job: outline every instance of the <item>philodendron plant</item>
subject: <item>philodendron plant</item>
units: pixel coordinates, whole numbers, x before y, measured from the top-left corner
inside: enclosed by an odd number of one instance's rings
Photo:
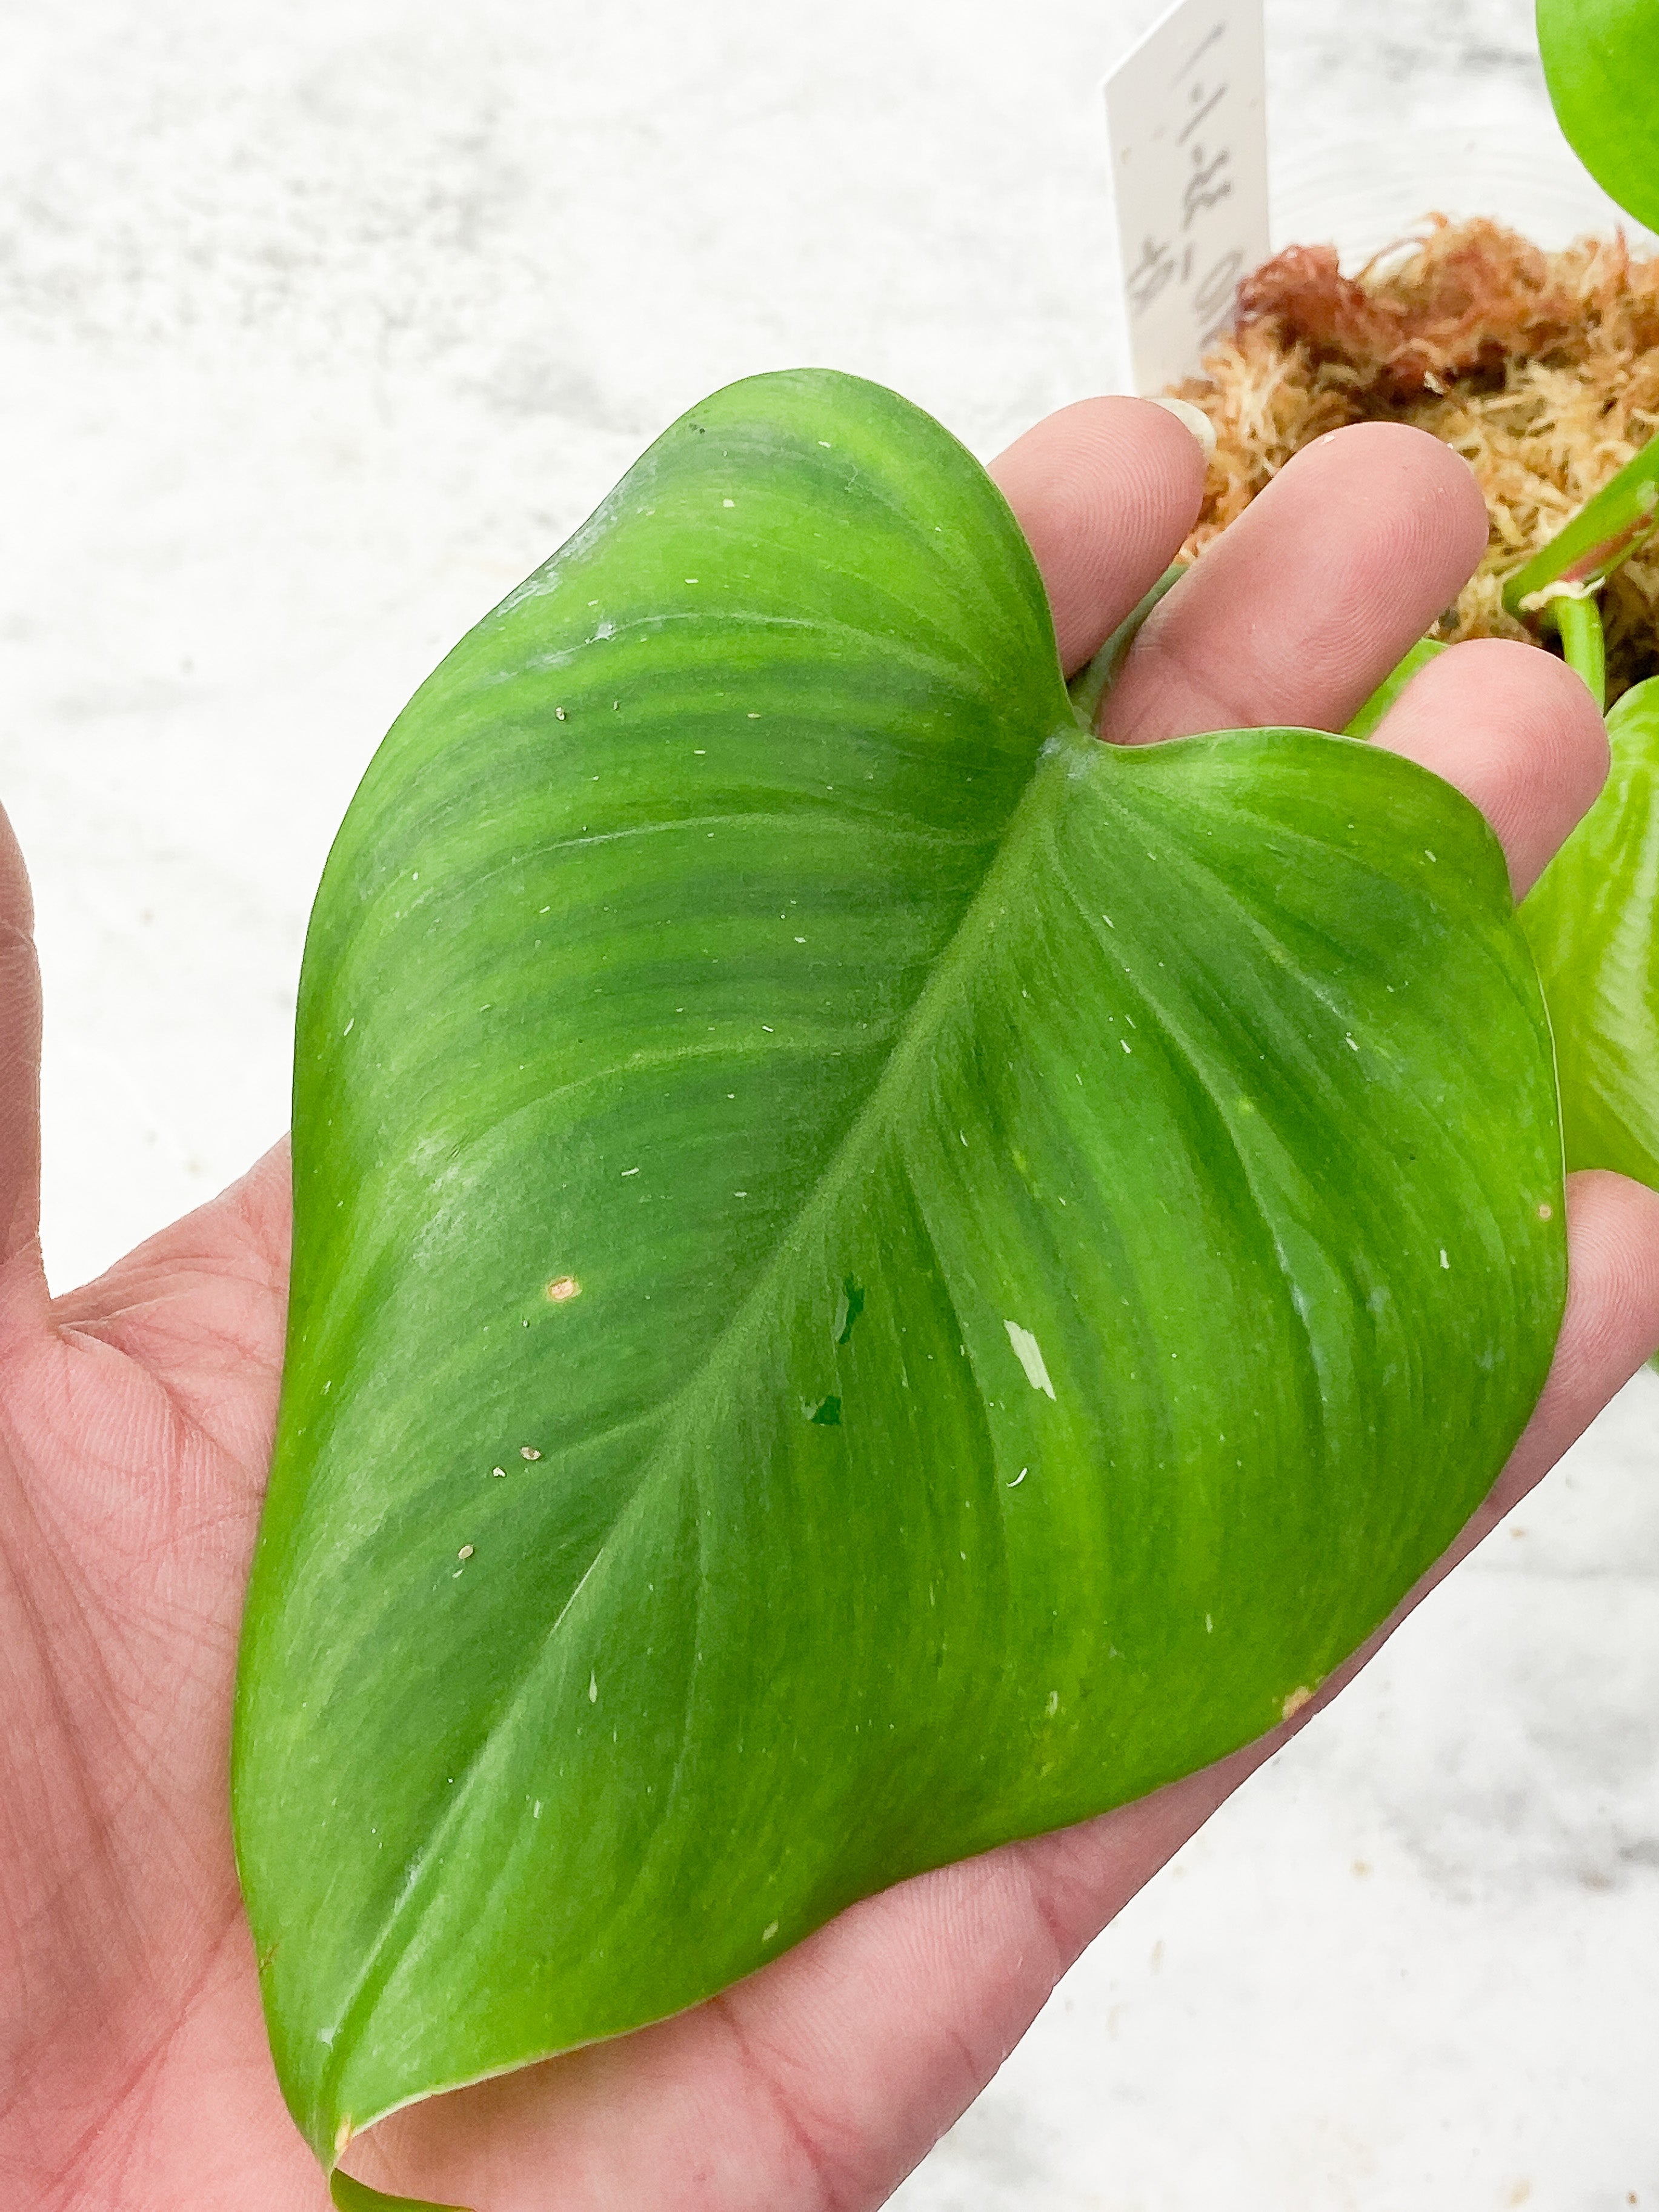
[[[758,1967],[855,1899],[928,1867],[1097,1813],[1207,1764],[1295,1711],[1443,1549],[1492,1485],[1540,1391],[1565,1300],[1562,1154],[1547,1017],[1496,840],[1459,793],[1405,759],[1344,737],[1259,728],[1120,750],[1092,735],[1093,678],[1069,698],[1033,556],[988,475],[936,422],[879,386],[815,371],[739,383],[673,425],[568,544],[460,643],[395,724],[353,801],[318,894],[302,976],[295,1081],[295,1273],[279,1436],[244,1629],[234,1752],[236,1840],[281,2084],[343,2207],[386,2203],[336,2168],[351,2135],[408,2101],[662,2018]]]

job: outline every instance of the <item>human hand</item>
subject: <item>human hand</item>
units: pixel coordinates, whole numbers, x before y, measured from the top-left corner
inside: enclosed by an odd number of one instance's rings
[[[6,2018],[0,2066],[0,2172],[9,2202],[81,2211],[321,2212],[325,2190],[275,2087],[230,1850],[225,1765],[236,1633],[271,1437],[282,1350],[289,1200],[285,1150],[82,1291],[49,1300],[36,1243],[38,1001],[22,866],[8,839],[0,867],[0,1686],[5,1718],[0,1893]],[[652,2205],[667,2212],[844,2212],[879,2203],[995,2069],[1075,1954],[1288,1732],[1283,1728],[1217,1766],[1079,1828],[1007,1847],[867,1899],[744,1984],[676,2020],[397,2114],[353,2148],[350,2166],[373,2185],[507,2212]],[[1339,728],[1462,584],[1485,544],[1485,511],[1462,462],[1419,432],[1371,425],[1324,440],[1296,459],[1148,622],[1107,704],[1106,737],[1137,744],[1206,728],[1281,722]],[[994,470],[1038,553],[1068,671],[1081,664],[1168,562],[1198,507],[1202,466],[1187,431],[1144,402],[1094,401],[1055,416],[1012,447]],[[1492,820],[1522,890],[1592,798],[1606,766],[1603,731],[1577,678],[1532,647],[1460,646],[1418,678],[1377,738],[1455,782]],[[1493,1497],[1408,1605],[1533,1484],[1659,1340],[1659,1197],[1599,1174],[1569,1187],[1571,1293],[1549,1386]]]

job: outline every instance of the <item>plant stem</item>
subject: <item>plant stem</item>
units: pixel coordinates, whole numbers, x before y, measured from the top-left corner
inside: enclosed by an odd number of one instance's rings
[[[1565,659],[1583,679],[1600,712],[1606,711],[1606,662],[1605,635],[1597,603],[1593,597],[1559,599],[1551,603],[1550,611],[1560,635]]]
[[[1093,733],[1105,695],[1121,671],[1121,665],[1141,626],[1154,607],[1185,572],[1187,562],[1175,561],[1105,641],[1090,662],[1070,680],[1067,690],[1081,726]]]

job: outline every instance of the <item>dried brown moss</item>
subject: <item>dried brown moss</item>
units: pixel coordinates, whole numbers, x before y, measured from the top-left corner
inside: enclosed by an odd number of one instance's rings
[[[1501,583],[1659,428],[1659,258],[1633,259],[1621,237],[1547,253],[1491,221],[1450,223],[1434,216],[1419,235],[1377,257],[1352,279],[1342,276],[1333,246],[1291,246],[1241,285],[1235,335],[1206,356],[1204,375],[1175,388],[1207,412],[1218,432],[1202,513],[1185,550],[1198,555],[1301,447],[1326,431],[1362,420],[1402,420],[1430,431],[1466,456],[1484,489],[1492,527],[1486,556],[1436,633],[1445,638],[1531,635],[1501,610]],[[1620,569],[1601,596],[1607,632],[1610,696],[1659,670],[1659,548]]]

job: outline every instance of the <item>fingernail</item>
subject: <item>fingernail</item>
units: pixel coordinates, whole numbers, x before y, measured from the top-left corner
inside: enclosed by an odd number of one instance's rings
[[[1171,414],[1182,422],[1200,446],[1207,460],[1216,453],[1217,435],[1214,424],[1205,410],[1190,402],[1171,395],[1159,395],[1152,398],[1152,404]]]

